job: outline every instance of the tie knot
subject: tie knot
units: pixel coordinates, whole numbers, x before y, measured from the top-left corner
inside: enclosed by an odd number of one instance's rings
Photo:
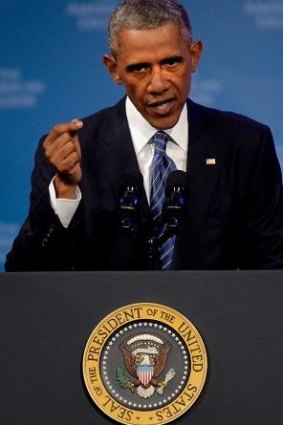
[[[158,132],[154,134],[153,138],[155,146],[155,154],[164,154],[166,150],[166,145],[167,143],[169,138],[167,134],[161,131],[158,131]]]

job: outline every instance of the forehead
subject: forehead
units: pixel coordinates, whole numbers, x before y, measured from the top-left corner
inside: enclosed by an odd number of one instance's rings
[[[152,29],[143,30],[129,29],[124,28],[119,31],[117,38],[118,50],[117,57],[124,60],[137,61],[144,61],[146,55],[148,58],[153,57],[160,57],[160,59],[165,56],[178,55],[184,54],[189,48],[189,44],[182,34],[179,26],[175,23],[171,23]]]

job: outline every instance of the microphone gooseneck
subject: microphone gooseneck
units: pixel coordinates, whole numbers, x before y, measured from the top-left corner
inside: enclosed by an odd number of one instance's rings
[[[147,256],[150,268],[155,268],[156,260],[158,257],[158,251],[160,248],[166,241],[174,236],[177,236],[179,232],[184,219],[184,210],[188,195],[188,176],[186,172],[178,170],[174,170],[169,175],[167,181],[165,193],[165,200],[162,212],[162,218],[161,222],[164,227],[164,231],[162,235],[157,238],[154,231],[153,223],[151,223],[150,229],[147,240],[146,249]]]
[[[179,230],[184,217],[184,209],[186,201],[188,195],[187,184],[187,173],[180,170],[176,170],[171,172],[169,176],[167,181],[166,192],[166,198],[163,209],[163,222],[167,224],[167,233],[170,236],[177,234]]]
[[[142,181],[142,177],[140,173],[125,173],[123,177],[123,182],[121,186],[119,202],[120,224],[122,231],[131,236],[136,236],[137,231],[139,223],[140,197]]]

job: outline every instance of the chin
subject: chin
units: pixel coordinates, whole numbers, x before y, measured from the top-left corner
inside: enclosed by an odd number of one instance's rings
[[[153,126],[153,127],[159,130],[165,130],[173,128],[177,123],[178,121],[178,119],[158,119],[160,120],[155,120],[149,123]]]
[[[175,110],[175,113],[163,116],[152,116],[148,117],[148,121],[151,125],[159,130],[165,130],[173,128],[177,123],[179,120],[181,113],[181,111],[176,112]]]

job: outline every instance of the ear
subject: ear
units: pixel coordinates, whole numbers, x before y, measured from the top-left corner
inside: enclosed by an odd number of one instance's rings
[[[200,61],[201,55],[203,48],[202,42],[199,40],[193,42],[190,47],[191,59],[192,68],[192,72],[195,72],[197,68]]]
[[[108,70],[112,77],[115,82],[120,85],[121,83],[122,85],[122,80],[119,73],[117,63],[114,57],[106,54],[103,56],[103,60],[104,64]]]

